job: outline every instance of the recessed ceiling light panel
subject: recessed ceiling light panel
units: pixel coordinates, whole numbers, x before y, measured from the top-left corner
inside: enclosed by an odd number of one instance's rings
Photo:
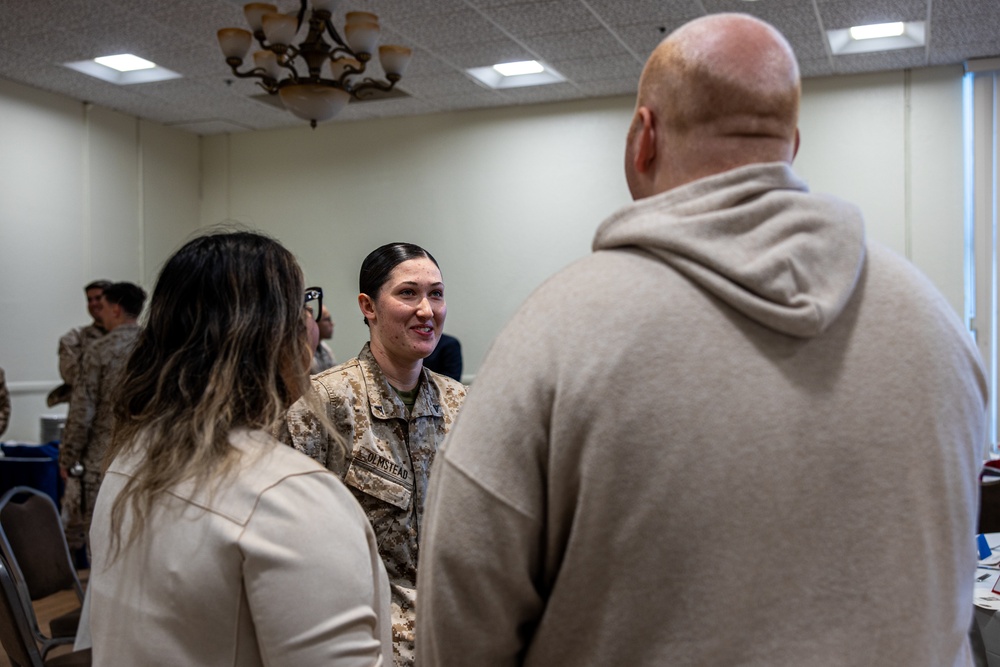
[[[181,75],[168,69],[158,66],[154,63],[130,54],[121,54],[113,56],[103,56],[90,60],[64,63],[64,66],[90,76],[118,85],[127,85],[167,80],[181,77]]]
[[[467,69],[467,73],[479,82],[492,89],[504,89],[531,86],[546,85],[565,81],[564,77],[550,67],[536,61],[522,61],[513,63],[503,63],[488,67],[482,67]]]
[[[541,64],[534,60],[522,61],[497,64],[492,67],[502,75],[507,77],[512,76],[520,76],[530,74],[537,74],[546,70]]]
[[[892,22],[890,23],[885,23],[856,26],[850,28],[849,33],[852,39],[857,40],[871,39],[887,37],[895,37],[904,34],[904,22]]]
[[[132,54],[117,54],[119,55],[103,56],[94,58],[94,62],[111,68],[120,72],[125,72],[155,68],[157,64]]]
[[[856,26],[848,29],[828,30],[827,37],[833,55],[865,53],[922,47],[926,45],[925,30],[925,21],[914,21],[891,24],[881,24],[865,26]],[[891,30],[896,34],[887,34],[888,26],[892,26]],[[861,35],[856,38],[853,34]]]

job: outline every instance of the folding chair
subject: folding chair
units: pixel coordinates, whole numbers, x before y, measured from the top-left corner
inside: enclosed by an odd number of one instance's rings
[[[41,646],[43,658],[53,646],[73,643],[79,623],[80,607],[50,621],[50,634],[46,635],[39,626],[31,602],[65,590],[74,590],[82,608],[83,591],[69,552],[58,509],[48,495],[33,488],[21,486],[9,490],[0,500],[0,550],[6,562],[10,575],[18,589],[26,617],[35,639]]]
[[[4,558],[0,558],[0,641],[13,667],[90,667],[92,660],[91,650],[79,651],[44,659],[36,643],[29,619],[24,615],[24,601],[15,582],[12,578]]]

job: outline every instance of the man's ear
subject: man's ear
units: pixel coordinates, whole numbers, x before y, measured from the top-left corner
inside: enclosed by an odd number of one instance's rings
[[[636,122],[638,126],[633,137],[634,144],[633,148],[634,168],[639,174],[648,174],[652,169],[657,157],[657,141],[654,115],[650,108],[641,105],[636,112]]]
[[[799,149],[800,143],[800,133],[798,128],[796,128],[795,132],[793,152],[792,158],[794,159],[797,155]]]

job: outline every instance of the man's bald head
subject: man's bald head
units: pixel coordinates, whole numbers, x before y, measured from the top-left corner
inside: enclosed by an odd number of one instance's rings
[[[713,14],[685,24],[662,41],[648,60],[640,81],[636,116],[629,137],[630,145],[644,122],[642,110],[647,110],[655,133],[657,156],[666,163],[646,166],[668,170],[642,197],[703,177],[750,163],[791,160],[795,150],[800,90],[799,73],[794,54],[784,37],[770,25],[744,14]],[[633,165],[642,175],[643,166]]]

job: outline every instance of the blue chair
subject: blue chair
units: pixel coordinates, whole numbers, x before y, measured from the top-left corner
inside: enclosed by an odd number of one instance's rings
[[[6,444],[0,445],[4,454],[0,461],[0,495],[17,486],[26,486],[41,490],[51,497],[58,507],[61,499],[62,481],[59,475],[58,462],[59,450],[58,443],[51,443],[44,445],[22,445]]]

